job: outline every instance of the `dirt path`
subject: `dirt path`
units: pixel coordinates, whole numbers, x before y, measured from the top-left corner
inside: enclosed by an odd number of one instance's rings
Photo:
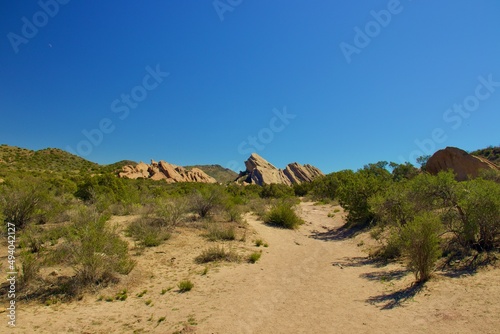
[[[421,289],[411,286],[413,276],[398,264],[382,266],[369,260],[365,249],[368,239],[366,232],[352,238],[346,237],[347,232],[341,229],[343,222],[342,212],[337,212],[333,218],[326,216],[335,209],[330,206],[316,206],[311,203],[301,203],[301,213],[307,223],[296,231],[272,228],[247,215],[247,221],[258,235],[248,236],[246,243],[237,242],[236,250],[242,253],[258,250],[263,250],[262,258],[255,264],[237,264],[223,265],[210,269],[207,275],[201,275],[204,266],[193,264],[193,258],[209,245],[200,239],[199,232],[183,232],[164,245],[145,251],[134,273],[123,285],[129,290],[130,297],[124,302],[96,302],[96,296],[89,296],[78,302],[51,306],[34,305],[20,311],[19,325],[15,332],[30,333],[133,333],[287,333],[500,333],[500,283],[499,270],[486,270],[476,275],[453,278],[439,276]],[[196,287],[188,293],[181,294],[172,289],[162,295],[162,290],[175,287],[176,283],[183,278],[190,278]],[[270,246],[257,248],[251,242],[257,237],[264,239]],[[138,292],[148,290],[144,297],[137,297]]]

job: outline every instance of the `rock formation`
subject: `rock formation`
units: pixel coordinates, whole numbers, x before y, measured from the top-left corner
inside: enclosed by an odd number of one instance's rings
[[[237,181],[260,185],[269,184],[285,184],[287,185],[300,184],[304,182],[310,182],[318,176],[325,175],[317,168],[308,164],[302,165],[295,162],[288,165],[284,170],[276,168],[276,167],[255,153],[252,153],[248,160],[245,161],[246,171],[241,173]]]
[[[455,147],[446,147],[446,148],[438,151],[428,159],[425,168],[425,170],[432,174],[436,174],[444,170],[452,169],[456,175],[456,180],[461,181],[466,180],[470,177],[477,177],[481,169],[491,169],[500,171],[500,167],[484,158],[468,154],[467,152]]]
[[[141,162],[135,166],[130,165],[124,166],[119,174],[119,177],[132,179],[143,178],[149,178],[153,180],[164,180],[168,183],[185,182],[216,183],[215,179],[208,175],[198,168],[193,168],[189,171],[183,167],[174,165],[166,162],[162,160],[159,162],[152,160],[150,165]]]

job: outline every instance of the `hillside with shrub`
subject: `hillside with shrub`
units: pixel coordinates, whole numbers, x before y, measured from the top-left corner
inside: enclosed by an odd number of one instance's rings
[[[480,149],[470,152],[470,154],[478,156],[483,157],[496,164],[500,166],[500,146],[489,146],[489,147],[482,149]]]

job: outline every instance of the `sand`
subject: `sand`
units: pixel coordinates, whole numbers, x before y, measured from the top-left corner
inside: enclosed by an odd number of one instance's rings
[[[142,255],[135,257],[138,263],[132,273],[118,284],[95,293],[88,293],[79,301],[45,306],[35,302],[20,302],[16,329],[8,328],[6,319],[0,328],[0,332],[31,333],[334,333],[500,333],[500,268],[485,268],[474,274],[454,275],[439,271],[424,287],[413,285],[414,276],[401,263],[381,264],[368,258],[368,250],[373,244],[366,231],[352,236],[343,229],[344,214],[341,208],[304,202],[300,206],[300,213],[307,223],[294,231],[267,226],[250,214],[245,216],[252,233],[247,233],[245,242],[240,241],[226,242],[224,247],[233,249],[243,255],[262,250],[262,258],[256,263],[227,263],[209,266],[207,274],[203,274],[205,266],[194,263],[194,258],[204,249],[214,244],[202,239],[200,229],[184,227],[163,245],[145,251]],[[124,301],[98,301],[99,296],[113,296],[125,287],[129,297]],[[178,293],[177,284],[181,279],[189,279],[195,284],[190,292]],[[123,225],[135,217],[113,217],[112,222]],[[268,243],[269,247],[257,247],[252,243],[259,237]],[[332,217],[327,216],[335,209],[341,209]],[[141,297],[136,296],[144,290],[148,291]]]

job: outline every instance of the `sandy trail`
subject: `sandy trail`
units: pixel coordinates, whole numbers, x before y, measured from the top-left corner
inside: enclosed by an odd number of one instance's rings
[[[366,233],[347,239],[341,229],[344,213],[338,211],[332,219],[327,216],[334,208],[330,206],[316,206],[311,203],[301,203],[300,208],[306,224],[296,231],[268,227],[248,214],[247,221],[256,232],[245,244],[240,242],[234,246],[240,253],[263,250],[262,258],[255,264],[225,264],[210,269],[208,275],[200,275],[203,266],[193,264],[193,258],[209,245],[199,237],[199,232],[183,232],[164,245],[144,252],[135,271],[142,277],[131,277],[125,284],[131,296],[124,302],[96,302],[96,296],[89,296],[78,302],[49,306],[32,305],[20,311],[19,325],[15,332],[35,333],[173,333],[178,330],[184,333],[468,333],[500,333],[500,280],[497,269],[485,270],[475,275],[452,278],[439,275],[421,290],[411,286],[413,276],[399,264],[381,265],[368,259],[364,243],[369,241]],[[178,294],[174,289],[163,295],[159,292],[168,287],[174,287],[178,281],[188,276],[196,286],[190,293]],[[251,241],[258,237],[270,244],[268,248],[256,248]],[[148,289],[146,297],[138,298],[136,293]],[[148,298],[152,300],[152,307],[143,301]]]

